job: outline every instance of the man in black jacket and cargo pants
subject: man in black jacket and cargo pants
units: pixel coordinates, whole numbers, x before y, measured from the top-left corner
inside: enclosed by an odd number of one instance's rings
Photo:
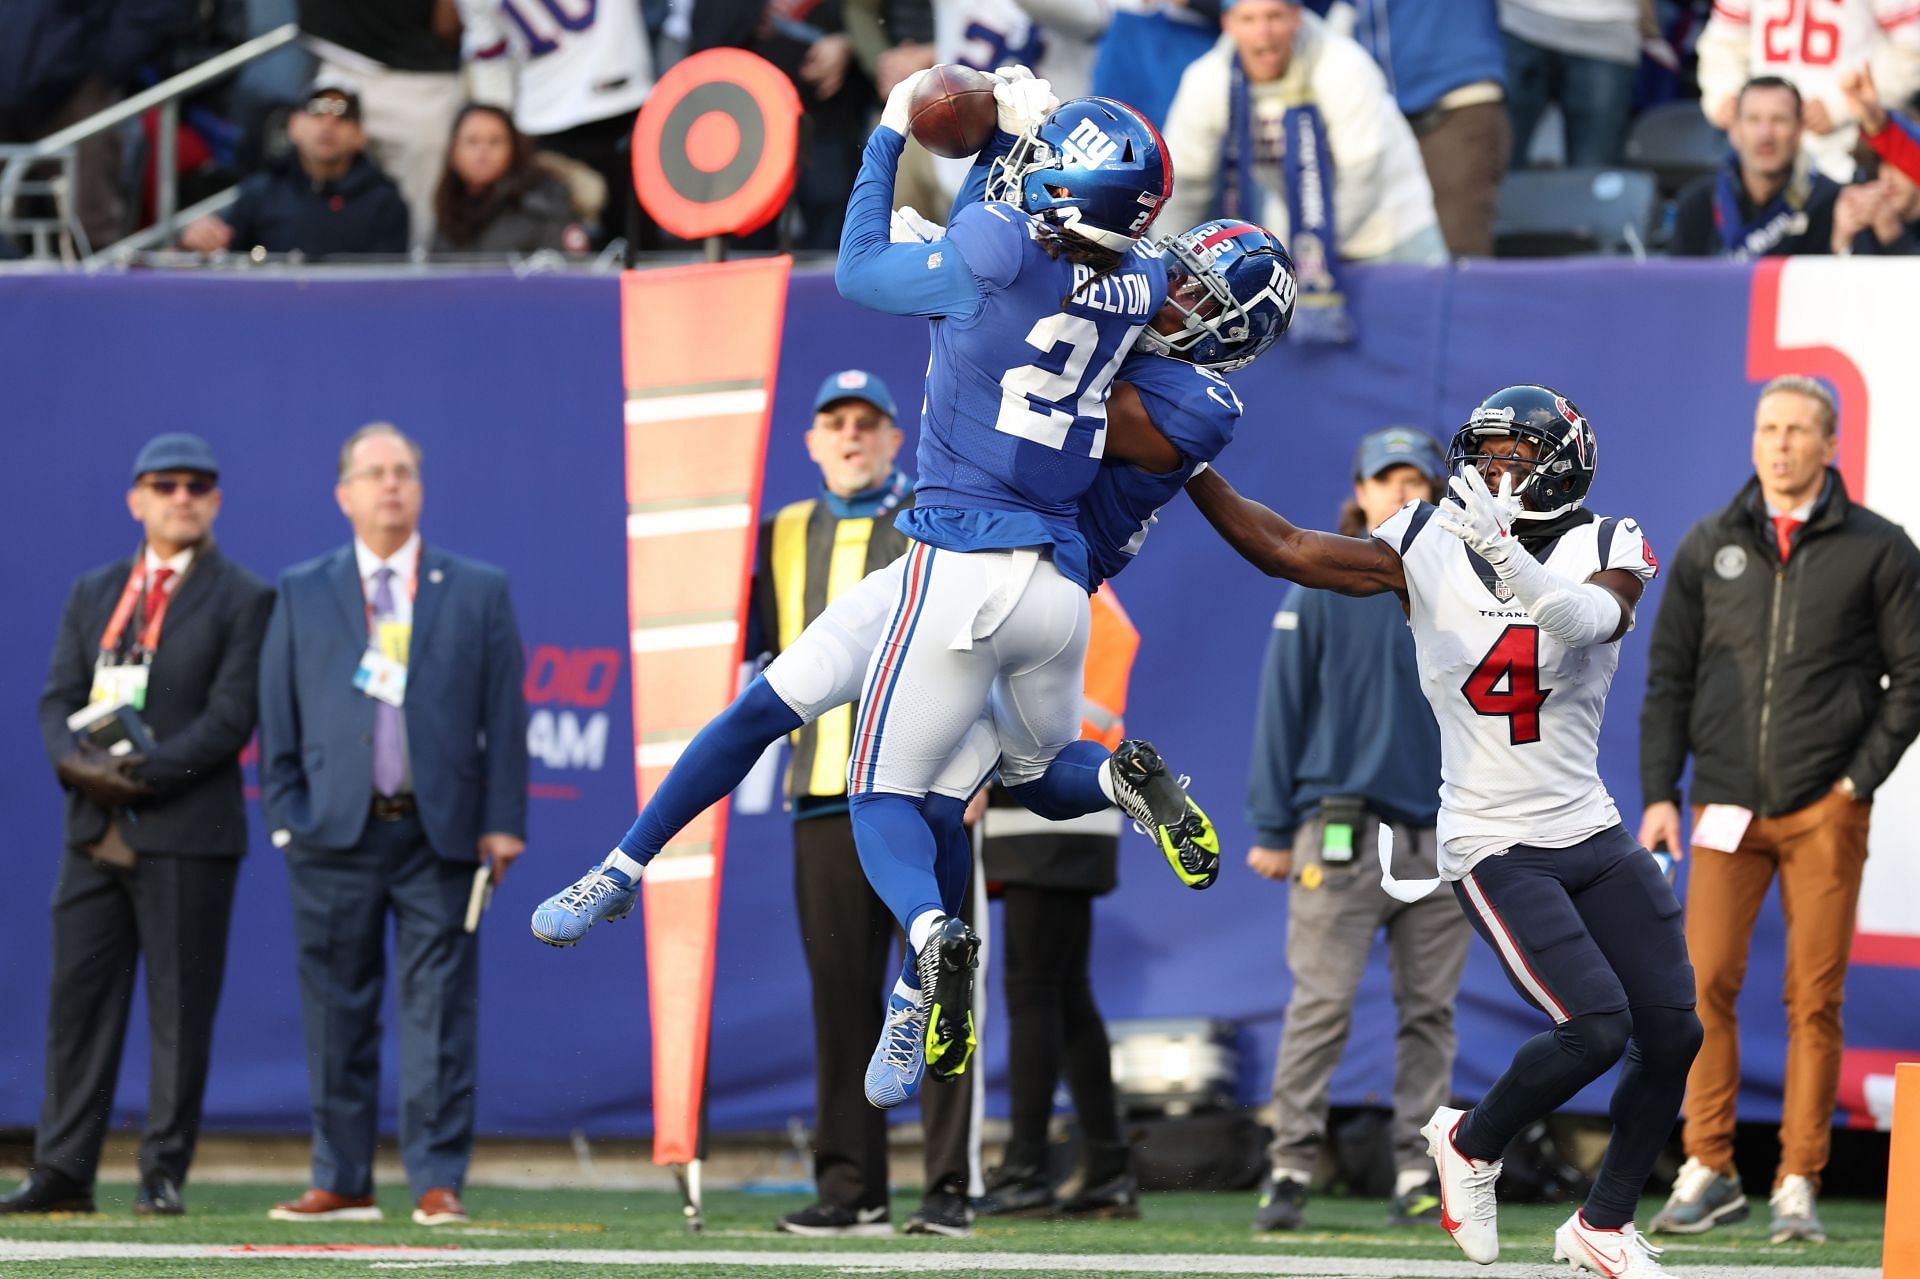
[[[1653,1230],[1692,1234],[1747,1216],[1747,1204],[1732,1157],[1739,1064],[1735,1010],[1756,915],[1777,871],[1787,920],[1786,1002],[1789,1033],[1778,1166],[1772,1187],[1773,1241],[1824,1238],[1814,1204],[1826,1159],[1842,1051],[1841,1005],[1867,844],[1871,800],[1920,729],[1920,551],[1900,527],[1852,501],[1836,468],[1837,414],[1826,388],[1806,377],[1780,377],[1761,389],[1753,441],[1755,475],[1731,504],[1697,523],[1678,548],[1655,625],[1642,721],[1643,846],[1682,852],[1678,786],[1687,755],[1693,754],[1694,861],[1687,890],[1686,937],[1695,971],[1704,1042],[1691,1070],[1684,1107],[1686,1163]]]

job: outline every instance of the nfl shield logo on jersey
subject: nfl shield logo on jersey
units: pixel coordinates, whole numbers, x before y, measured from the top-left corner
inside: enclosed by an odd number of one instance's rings
[[[1498,580],[1493,585],[1493,593],[1497,600],[1503,603],[1509,602],[1513,597],[1513,590],[1509,583],[1504,580]]]

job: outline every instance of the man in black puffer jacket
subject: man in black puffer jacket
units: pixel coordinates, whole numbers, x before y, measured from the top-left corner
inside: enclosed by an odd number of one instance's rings
[[[345,85],[322,82],[315,84],[306,103],[289,117],[287,128],[293,151],[282,166],[252,175],[240,184],[238,199],[221,214],[208,214],[188,225],[181,234],[181,245],[195,251],[245,253],[256,248],[269,253],[299,252],[314,259],[346,255],[398,255],[408,251],[409,211],[396,185],[367,158],[359,95]]]
[[[1754,438],[1755,477],[1728,506],[1700,521],[1680,543],[1655,625],[1641,726],[1641,771],[1646,808],[1640,842],[1681,853],[1678,785],[1688,755],[1692,754],[1696,845],[1721,851],[1696,857],[1688,883],[1686,932],[1705,1040],[1690,1072],[1684,1109],[1687,1163],[1653,1229],[1693,1234],[1748,1214],[1732,1157],[1739,1064],[1736,1010],[1754,921],[1776,870],[1792,909],[1787,938],[1788,1043],[1779,1164],[1772,1197],[1774,1241],[1823,1237],[1813,1201],[1827,1156],[1843,1044],[1840,1013],[1874,796],[1920,729],[1920,551],[1900,527],[1851,500],[1835,467],[1837,416],[1831,395],[1812,379],[1782,376],[1761,389]]]

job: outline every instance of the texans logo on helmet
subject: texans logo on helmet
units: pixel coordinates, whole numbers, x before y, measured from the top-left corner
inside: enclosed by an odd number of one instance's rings
[[[1564,396],[1555,395],[1555,406],[1559,413],[1570,425],[1569,435],[1579,464],[1583,468],[1591,465],[1591,431],[1586,421]]]

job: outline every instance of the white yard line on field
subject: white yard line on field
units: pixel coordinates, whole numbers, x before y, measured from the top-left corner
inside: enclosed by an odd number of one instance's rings
[[[528,1249],[380,1246],[287,1246],[117,1243],[106,1241],[37,1241],[0,1239],[0,1262],[66,1261],[83,1259],[136,1260],[296,1260],[304,1257],[332,1261],[359,1260],[381,1269],[509,1266],[517,1263],[554,1262],[585,1266],[804,1268],[853,1273],[1018,1272],[1075,1272],[1096,1274],[1264,1275],[1343,1279],[1539,1279],[1546,1267],[1539,1264],[1474,1265],[1468,1262],[1278,1254],[1106,1254],[903,1251],[896,1252],[695,1250]],[[1715,1279],[1879,1279],[1877,1268],[1829,1266],[1714,1266],[1704,1269]]]

